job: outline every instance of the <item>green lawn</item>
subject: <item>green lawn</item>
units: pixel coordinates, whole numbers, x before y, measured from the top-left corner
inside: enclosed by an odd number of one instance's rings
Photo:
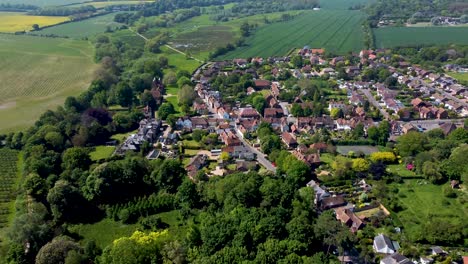
[[[126,132],[128,133],[115,134],[111,136],[111,139],[116,140],[120,143],[122,143],[128,136],[132,134],[136,134],[137,132],[137,130],[133,130],[135,131]]]
[[[429,183],[425,184],[419,184],[425,180],[405,180],[403,184],[396,184],[400,192],[395,196],[399,198],[399,202],[405,209],[402,211],[397,213],[398,218],[403,224],[406,234],[412,237],[416,236],[422,232],[423,225],[431,219],[441,219],[439,220],[455,223],[465,221],[468,214],[468,208],[460,203],[458,199],[445,198],[442,191],[443,186],[435,185]]]
[[[200,143],[194,140],[184,140],[183,143],[184,147],[192,149],[199,149],[200,147]]]
[[[334,160],[334,156],[328,153],[322,153],[324,154],[320,154],[320,158],[321,162],[328,164],[330,166],[331,166]]]
[[[129,236],[139,228],[137,224],[128,225],[120,222],[116,222],[107,218],[99,222],[92,224],[85,224],[71,225],[69,228],[70,232],[76,233],[82,237],[84,242],[94,240],[99,247],[103,249],[108,245],[114,240],[123,236]]]
[[[395,174],[403,178],[408,177],[414,177],[417,175],[412,171],[408,170],[404,164],[393,164],[387,166],[387,171],[391,173]]]
[[[90,154],[92,160],[95,161],[108,158],[112,155],[115,150],[115,147],[113,146],[96,146],[94,152],[93,150]]]
[[[31,125],[48,109],[53,109],[62,104],[67,96],[76,96],[88,88],[92,78],[92,74],[96,66],[93,60],[93,48],[89,42],[69,39],[49,38],[0,34],[0,89],[0,133],[23,129]]]
[[[458,80],[459,82],[464,83],[468,83],[468,73],[461,73],[451,72],[447,74],[454,78]]]
[[[184,154],[185,154],[189,156],[193,156],[197,155],[197,153],[201,150],[186,149],[184,150]]]
[[[170,67],[176,70],[186,70],[190,72],[192,72],[196,70],[202,63],[192,59],[189,59],[184,55],[174,51],[164,46],[164,47],[161,48],[162,53],[160,54],[168,58],[169,64]]]
[[[168,96],[164,98],[166,99],[165,100],[173,105],[173,106],[175,110],[175,111],[179,113],[180,111],[180,106],[178,104],[178,97],[176,96]]]

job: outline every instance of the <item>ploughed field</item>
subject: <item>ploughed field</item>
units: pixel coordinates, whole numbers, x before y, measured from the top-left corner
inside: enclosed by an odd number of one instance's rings
[[[359,11],[345,10],[321,10],[317,11],[307,11],[289,21],[270,24],[260,28],[254,32],[252,36],[247,39],[245,46],[238,48],[234,51],[221,58],[226,59],[230,59],[240,57],[245,58],[259,56],[263,57],[274,56],[284,56],[291,50],[295,48],[300,48],[307,45],[314,48],[322,48],[337,53],[345,53],[351,51],[358,51],[364,48],[361,24],[365,18],[365,14]]]
[[[0,132],[6,132],[26,127],[34,123],[43,112],[48,109],[53,109],[62,104],[67,96],[76,95],[88,88],[96,64],[92,61],[93,49],[89,42],[69,39],[47,38],[19,35],[0,34]]]

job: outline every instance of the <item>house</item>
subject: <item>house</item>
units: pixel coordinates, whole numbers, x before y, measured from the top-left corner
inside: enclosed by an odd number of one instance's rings
[[[340,220],[341,222],[349,227],[352,233],[356,232],[360,229],[364,227],[364,225],[363,221],[356,216],[351,210],[343,208],[336,208],[335,211],[337,220]]]
[[[373,248],[376,253],[388,254],[392,254],[396,252],[399,248],[399,244],[395,241],[391,241],[390,238],[382,234],[378,234],[374,239],[373,244]]]
[[[344,109],[345,108],[345,104],[344,103],[340,101],[335,101],[333,100],[329,102],[328,110],[330,111],[334,108]]]
[[[402,131],[405,135],[406,134],[412,131],[418,132],[418,130],[415,126],[410,123],[407,123],[403,125]]]
[[[355,66],[349,66],[345,68],[345,70],[346,74],[350,77],[354,77],[360,74],[361,71],[359,67]]]
[[[205,155],[200,155],[198,154],[190,160],[190,161],[185,168],[187,172],[189,177],[193,180],[200,169],[204,167],[206,164],[207,156]]]
[[[192,129],[207,129],[209,125],[208,122],[208,120],[206,118],[198,117],[192,117],[191,120]]]
[[[295,148],[299,145],[298,144],[295,138],[292,134],[287,132],[283,132],[281,135],[282,140],[286,145],[289,149]]]
[[[421,99],[420,98],[416,98],[412,100],[411,101],[411,105],[412,103],[413,107],[418,108],[427,106],[425,102]]]
[[[313,180],[312,180],[306,184],[306,186],[314,189],[315,196],[314,200],[314,204],[318,205],[319,204],[323,201],[322,200],[328,197],[330,197],[330,195],[325,189],[320,187],[318,183]]]
[[[441,124],[440,127],[443,131],[445,136],[449,135],[450,133],[456,129],[457,129],[456,125],[452,123],[443,123],[445,124]]]
[[[265,108],[264,111],[264,118],[281,118],[283,115],[283,109],[281,108]]]
[[[269,89],[271,85],[271,82],[267,80],[255,80],[254,83],[254,85],[257,91],[258,90]]]
[[[246,107],[248,108],[241,108],[239,111],[239,118],[248,118],[259,119],[260,117],[260,115],[257,110],[251,107]]]
[[[240,145],[238,146],[231,146],[225,147],[221,150],[224,152],[228,153],[231,158],[236,159],[241,159],[250,161],[255,159],[256,157],[254,153],[250,151],[250,149],[244,146]]]
[[[432,264],[434,261],[432,258],[426,257],[420,257],[420,263],[423,264]]]
[[[162,124],[161,120],[159,120],[152,118],[144,119],[140,121],[138,130],[137,134],[131,134],[120,147],[116,151],[117,154],[124,154],[128,151],[139,151],[141,146],[144,142],[148,142],[149,144],[153,144],[157,140],[160,129]]]
[[[457,180],[451,180],[450,183],[452,189],[458,189],[459,187],[459,181]]]
[[[310,149],[316,150],[320,153],[326,152],[326,151],[328,147],[328,145],[326,143],[320,142],[319,143],[315,143],[310,145]]]
[[[239,146],[243,144],[241,142],[235,133],[230,129],[226,129],[220,133],[220,137],[223,142],[226,146]]]
[[[307,164],[307,165],[313,169],[317,167],[321,164],[320,155],[317,153],[307,153],[307,151],[303,151],[299,149],[292,152],[292,153],[297,159],[302,161]]]
[[[394,253],[384,258],[380,261],[380,264],[414,264],[414,262],[413,262],[404,256],[398,253]]]
[[[257,130],[259,121],[255,119],[242,119],[244,120],[240,120],[238,125],[237,126],[238,130],[245,136],[247,132],[248,133],[255,132],[253,131]]]
[[[430,248],[431,250],[431,255],[444,255],[448,253],[442,249],[442,248],[438,246],[434,246]]]
[[[321,210],[326,210],[335,208],[343,206],[347,204],[347,203],[341,195],[337,195],[339,196],[335,196],[324,198],[321,202],[320,206]]]

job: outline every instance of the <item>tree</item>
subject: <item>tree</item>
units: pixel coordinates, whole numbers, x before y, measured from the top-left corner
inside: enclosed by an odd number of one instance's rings
[[[352,167],[354,171],[361,172],[365,172],[369,170],[369,166],[370,166],[369,162],[365,159],[361,158],[358,158],[353,160],[353,164]]]
[[[180,90],[179,88],[178,95],[178,100],[180,105],[186,105],[191,106],[196,96],[194,89],[190,86],[186,84],[185,85],[184,84]]]
[[[298,55],[291,57],[291,63],[294,67],[299,68],[303,66],[303,61],[302,56]]]
[[[448,139],[461,142],[464,143],[468,143],[468,130],[464,128],[461,127],[456,129],[449,134]]]
[[[36,264],[56,264],[65,263],[65,260],[71,251],[76,251],[80,250],[80,246],[75,242],[73,242],[70,238],[64,237],[56,237],[50,242],[43,246],[39,251],[36,257]]]
[[[123,107],[128,107],[132,105],[134,98],[133,90],[127,85],[123,83],[119,83],[116,88],[116,95],[117,103]]]
[[[164,161],[160,167],[152,172],[151,177],[152,181],[156,184],[156,186],[169,192],[170,193],[175,193],[182,182],[186,174],[184,169],[179,161],[174,159],[170,159]]]
[[[181,77],[177,80],[177,86],[181,89],[183,88],[181,87],[187,86],[185,85],[190,86],[193,84],[192,83],[189,77],[183,76]]]
[[[172,104],[170,103],[163,103],[159,108],[157,114],[158,112],[158,117],[163,120],[167,119],[168,116],[175,113],[175,110]]]
[[[342,109],[338,108],[332,108],[330,112],[330,116],[334,119],[342,118],[343,117],[343,113]]]
[[[266,102],[265,98],[261,95],[260,95],[253,97],[252,103],[255,109],[261,114],[263,113],[266,106]]]
[[[159,53],[160,51],[160,47],[165,44],[166,44],[167,40],[167,35],[163,33],[158,35],[146,42],[145,47],[146,50],[153,53]]]
[[[440,171],[440,165],[434,162],[428,161],[426,161],[423,165],[422,172],[426,179],[430,180],[433,183],[441,183],[441,182],[444,178]]]
[[[364,135],[364,125],[362,123],[358,123],[355,128],[356,129],[352,130],[352,135],[353,139],[357,140],[363,137]]]
[[[250,25],[246,22],[244,22],[241,26],[240,28],[242,37],[246,37],[250,35]]]
[[[398,138],[396,148],[397,148],[400,155],[404,157],[413,156],[414,156],[418,153],[423,151],[427,149],[428,140],[427,139],[427,135],[412,131]]]
[[[33,24],[32,27],[34,31],[40,30],[38,29],[40,28],[38,24]]]
[[[90,157],[89,152],[87,149],[79,147],[73,147],[66,150],[65,151],[62,158],[62,169],[67,170],[80,169],[84,171],[88,170],[90,165],[92,164],[92,161]]]
[[[291,110],[291,114],[296,117],[299,117],[303,116],[303,110],[301,106],[302,105],[300,105],[296,103],[292,104]]]
[[[50,205],[50,206],[54,220],[58,222],[63,221],[76,221],[80,219],[83,215],[81,210],[85,210],[87,206],[86,201],[82,196],[78,189],[65,181],[60,180],[55,183],[55,185],[49,192],[47,196],[47,201]]]

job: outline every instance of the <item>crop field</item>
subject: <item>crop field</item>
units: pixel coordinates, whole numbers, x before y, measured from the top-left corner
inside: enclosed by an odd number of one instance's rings
[[[42,7],[47,6],[59,6],[85,2],[90,0],[0,0],[0,4],[4,3],[17,4],[27,4],[34,5]]]
[[[238,57],[245,57],[243,58],[258,56],[264,57],[273,56],[282,56],[287,54],[292,48],[301,48],[306,45],[316,48],[323,48],[333,52],[342,54],[351,51],[360,51],[363,47],[363,33],[360,25],[365,18],[364,12],[356,11],[345,11],[343,10],[331,11],[322,10],[305,12],[294,19],[286,22],[270,24],[259,28],[252,36],[248,38],[244,47],[239,48],[220,59],[230,59]]]
[[[113,21],[116,13],[112,13],[107,15],[99,16],[95,17],[71,23],[63,24],[51,27],[35,32],[33,34],[44,35],[49,35],[51,34],[59,36],[65,36],[73,38],[80,38],[92,36],[100,33],[104,33],[109,26],[113,30],[121,26],[121,24]]]
[[[53,25],[62,22],[70,20],[68,17],[53,16],[31,16],[21,12],[0,12],[0,32],[9,32],[28,31],[32,29],[32,24],[37,24],[41,27],[44,26]]]
[[[133,1],[102,1],[90,2],[73,5],[70,6],[72,7],[89,6],[93,6],[98,9],[103,8],[110,6],[121,5],[136,5],[138,4],[151,3],[155,1],[141,1],[135,0]]]
[[[375,1],[376,0],[320,0],[322,1],[319,1],[321,9],[334,9],[347,10],[351,7],[362,6],[364,6]]]
[[[9,220],[9,216],[12,211],[11,203],[15,198],[14,190],[17,183],[17,170],[18,152],[13,150],[5,149],[0,149],[0,228],[5,227]]]
[[[389,48],[401,46],[412,46],[454,44],[468,44],[468,27],[388,27],[386,28],[380,28],[374,29],[375,43],[378,48]]]
[[[0,89],[0,132],[6,132],[30,126],[46,109],[55,109],[58,105],[62,105],[66,97],[73,95],[77,95],[82,91],[87,89],[92,77],[95,66],[92,56],[93,52],[92,47],[88,42],[69,39],[57,39],[0,34]]]

